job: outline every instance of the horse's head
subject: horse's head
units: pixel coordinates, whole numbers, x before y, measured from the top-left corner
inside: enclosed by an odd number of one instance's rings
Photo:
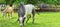
[[[20,13],[24,13],[25,11],[24,2],[21,2],[20,5],[20,11],[19,9]]]
[[[20,6],[24,6],[24,2],[22,2],[21,1]]]
[[[24,2],[20,2],[20,4],[24,4]]]

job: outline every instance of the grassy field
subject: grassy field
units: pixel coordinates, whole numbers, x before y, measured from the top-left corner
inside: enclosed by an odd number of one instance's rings
[[[29,19],[28,23],[24,23],[25,25],[23,26],[28,27],[60,27],[60,12],[42,12],[38,15],[36,12],[35,17],[35,22],[36,23],[32,24],[32,19],[30,17],[30,21]],[[16,22],[18,18],[17,13],[13,14],[13,16],[10,20],[8,17],[4,18],[2,16],[0,12],[0,27],[20,27],[19,24],[19,22]]]

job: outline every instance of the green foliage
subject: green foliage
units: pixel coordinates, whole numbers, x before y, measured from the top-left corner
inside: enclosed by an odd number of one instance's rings
[[[5,3],[5,0],[0,0],[0,3]]]
[[[40,0],[43,1],[45,3],[49,4],[53,4],[60,5],[60,0]]]
[[[6,4],[13,4],[15,0],[5,0]]]
[[[19,4],[20,2],[24,2],[26,4],[31,3],[36,5],[37,4],[43,3],[52,4],[60,5],[60,0],[0,0],[0,3],[12,4]]]

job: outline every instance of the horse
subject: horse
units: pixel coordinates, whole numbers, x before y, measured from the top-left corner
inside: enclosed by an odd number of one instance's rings
[[[26,17],[28,16],[26,15],[31,15],[32,19],[32,23],[34,23],[34,19],[35,13],[34,5],[30,4],[25,5],[22,3],[20,3],[20,7],[18,11],[18,18],[20,25],[20,27],[24,27],[24,23],[25,19],[27,18],[27,21],[25,22],[28,22],[29,18]]]
[[[8,17],[11,18],[12,16],[13,11],[14,13],[13,8],[11,5],[7,5],[6,9],[2,11],[2,16],[5,17],[3,16],[7,17],[4,15],[8,14]],[[11,13],[11,17],[10,15]]]

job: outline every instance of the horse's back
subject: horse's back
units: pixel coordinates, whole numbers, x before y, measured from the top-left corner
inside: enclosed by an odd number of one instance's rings
[[[2,11],[5,12],[11,13],[13,11],[13,7],[6,7],[6,9]]]
[[[32,11],[34,7],[34,5],[30,4],[26,5],[25,4],[25,8],[26,14],[31,14]]]

